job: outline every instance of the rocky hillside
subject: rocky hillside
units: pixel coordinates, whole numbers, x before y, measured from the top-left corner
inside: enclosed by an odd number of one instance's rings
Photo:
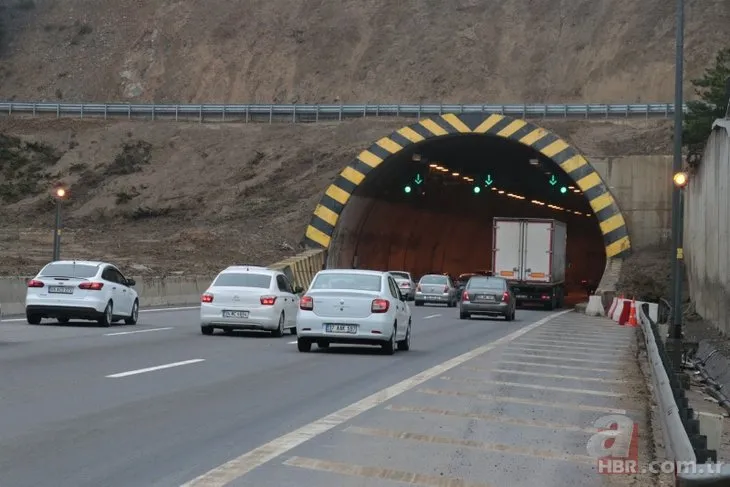
[[[671,100],[673,92],[674,28],[674,2],[665,0],[405,0],[401,1],[363,0],[2,0],[0,14],[4,26],[0,59],[0,98],[21,100],[203,102],[407,102],[430,101],[459,102],[631,102]],[[687,79],[700,73],[720,47],[726,47],[730,34],[730,3],[726,0],[687,0]]]

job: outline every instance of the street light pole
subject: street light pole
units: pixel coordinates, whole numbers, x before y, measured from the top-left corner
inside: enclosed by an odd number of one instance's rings
[[[672,198],[672,240],[674,253],[672,271],[672,280],[673,286],[671,327],[668,338],[674,364],[676,371],[681,367],[682,339],[683,335],[682,328],[683,313],[682,308],[683,250],[683,207],[682,188],[674,183]],[[684,43],[684,0],[676,0],[676,54],[675,67],[674,138],[673,173],[677,174],[682,170],[683,162],[682,152],[683,98],[683,65]]]
[[[60,238],[61,216],[61,198],[56,196],[55,215],[54,235],[53,242],[53,261],[57,261],[60,260]]]

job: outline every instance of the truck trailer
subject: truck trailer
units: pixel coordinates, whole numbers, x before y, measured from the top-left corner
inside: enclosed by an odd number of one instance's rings
[[[560,307],[564,304],[565,289],[567,229],[565,223],[553,219],[513,218],[495,217],[493,221],[493,274],[507,279],[514,293],[517,307],[527,303],[539,303],[549,310]]]

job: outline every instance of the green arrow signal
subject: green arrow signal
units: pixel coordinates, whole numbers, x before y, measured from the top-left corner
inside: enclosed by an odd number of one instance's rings
[[[492,186],[490,185],[494,182],[493,181],[491,174],[488,174],[485,179],[485,182],[486,186]]]
[[[414,181],[418,185],[422,184],[424,180],[423,179],[420,174],[417,174]]]
[[[551,177],[549,183],[553,186],[555,186],[557,183],[558,182],[555,176],[556,175],[551,175]]]

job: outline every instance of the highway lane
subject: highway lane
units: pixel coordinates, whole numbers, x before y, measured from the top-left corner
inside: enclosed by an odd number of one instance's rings
[[[142,314],[139,325],[102,328],[83,326],[32,326],[19,322],[3,322],[0,329],[0,411],[0,485],[6,487],[177,486],[245,452],[440,363],[509,334],[547,315],[544,311],[518,311],[518,320],[510,323],[499,320],[458,320],[458,309],[429,307],[414,308],[413,350],[383,357],[374,349],[351,349],[300,354],[290,334],[278,339],[252,334],[201,336],[195,310],[162,311]]]

